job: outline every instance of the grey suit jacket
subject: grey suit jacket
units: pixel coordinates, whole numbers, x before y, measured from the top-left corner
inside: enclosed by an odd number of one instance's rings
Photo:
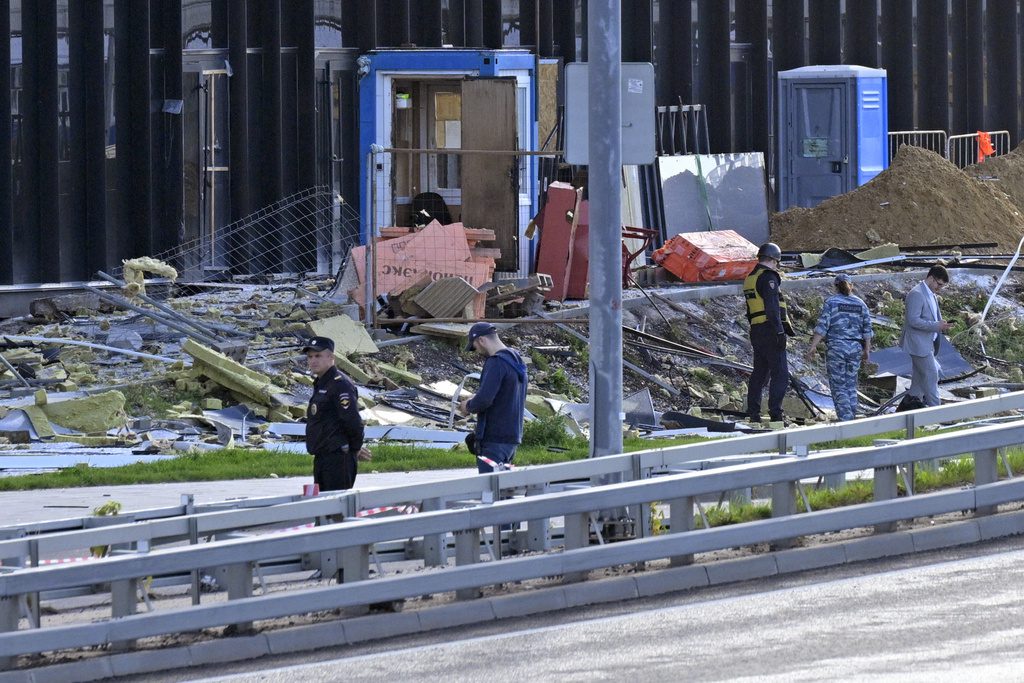
[[[937,304],[938,318],[933,312],[929,300],[931,294],[923,280],[909,292],[905,299],[905,308],[904,325],[900,341],[901,348],[912,356],[923,356],[932,355],[937,351],[936,336],[939,331],[939,325],[942,319]]]

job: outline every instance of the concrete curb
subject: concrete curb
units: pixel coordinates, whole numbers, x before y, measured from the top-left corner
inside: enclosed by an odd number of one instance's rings
[[[696,564],[551,587],[413,611],[372,615],[282,629],[270,632],[214,640],[152,651],[115,653],[57,665],[0,672],[0,683],[50,683],[94,681],[115,676],[144,674],[212,663],[228,663],[261,657],[364,642],[458,626],[490,622],[506,618],[541,614],[573,607],[616,602],[717,585],[843,565],[863,561],[962,546],[1024,533],[1024,510],[926,528],[872,536],[828,545],[784,550],[707,564]]]

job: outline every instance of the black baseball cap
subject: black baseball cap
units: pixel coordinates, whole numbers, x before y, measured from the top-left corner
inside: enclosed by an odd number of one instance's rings
[[[335,348],[333,340],[329,338],[317,336],[307,341],[302,348],[302,352],[312,351],[316,352],[323,351],[327,351],[334,352]]]
[[[493,334],[497,334],[497,330],[493,324],[484,322],[480,322],[473,325],[469,332],[466,350],[470,351],[474,350],[474,343],[476,339]]]

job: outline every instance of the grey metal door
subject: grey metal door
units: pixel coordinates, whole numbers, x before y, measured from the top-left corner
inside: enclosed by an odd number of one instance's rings
[[[841,82],[793,83],[790,92],[788,148],[786,158],[791,165],[789,177],[789,197],[793,205],[810,208],[830,197],[845,193],[851,189],[847,138],[848,120],[847,85]]]

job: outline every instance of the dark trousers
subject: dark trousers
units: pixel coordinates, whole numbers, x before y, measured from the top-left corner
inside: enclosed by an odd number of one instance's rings
[[[748,385],[747,404],[747,413],[755,417],[760,415],[762,395],[765,384],[769,383],[768,400],[769,414],[772,419],[780,419],[783,415],[782,403],[789,381],[789,374],[785,335],[777,335],[766,323],[751,327],[751,340],[753,351],[753,368]]]
[[[329,491],[346,490],[353,488],[357,472],[356,458],[346,450],[341,450],[328,453],[314,455],[313,472],[314,483],[318,484],[321,492]]]

